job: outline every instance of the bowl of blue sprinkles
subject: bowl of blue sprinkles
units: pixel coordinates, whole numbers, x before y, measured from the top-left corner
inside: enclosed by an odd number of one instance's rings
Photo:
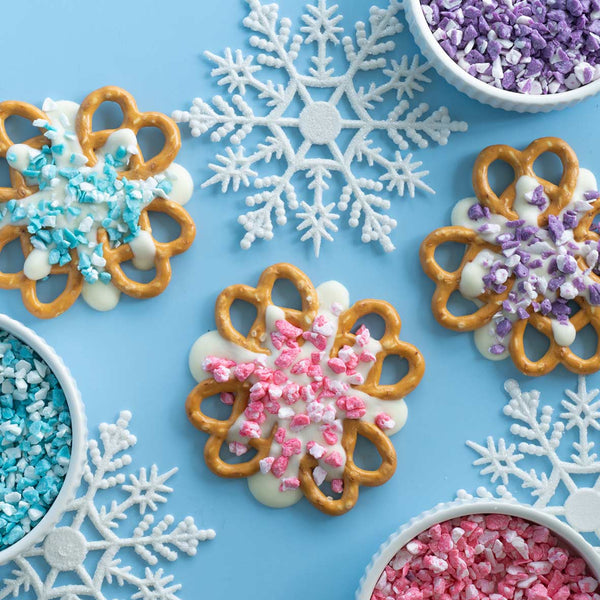
[[[55,351],[40,337],[24,325],[0,313],[0,565],[9,562],[46,536],[66,511],[80,483],[86,456],[86,420],[79,392],[73,377]]]

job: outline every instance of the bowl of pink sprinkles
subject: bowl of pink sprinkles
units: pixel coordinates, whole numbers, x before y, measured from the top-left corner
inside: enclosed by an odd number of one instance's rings
[[[383,544],[367,568],[356,594],[356,600],[600,600],[600,554],[579,534],[569,526],[552,515],[515,502],[478,499],[442,504],[405,524]]]
[[[481,102],[499,108],[521,112],[547,112],[574,104],[600,91],[600,0],[403,0],[408,24],[418,46],[439,74],[460,91]]]

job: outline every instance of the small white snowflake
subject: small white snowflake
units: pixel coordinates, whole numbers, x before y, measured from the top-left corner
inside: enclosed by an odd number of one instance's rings
[[[466,122],[452,121],[445,106],[430,112],[427,104],[421,103],[413,107],[410,102],[431,81],[425,74],[431,65],[420,62],[420,56],[391,58],[396,48],[395,38],[404,28],[396,16],[402,4],[395,0],[386,8],[371,7],[368,25],[362,22],[355,23],[355,37],[344,36],[337,5],[327,6],[326,0],[308,6],[299,33],[291,35],[291,20],[278,17],[278,4],[263,5],[259,0],[247,0],[250,10],[243,23],[253,33],[248,42],[259,51],[258,56],[244,56],[241,50],[226,49],[222,57],[206,51],[206,55],[216,66],[211,73],[232,96],[229,101],[218,95],[210,103],[196,97],[189,111],[175,111],[173,115],[178,122],[188,122],[193,136],[199,136],[210,130],[213,143],[229,138],[230,144],[210,167],[215,173],[203,185],[220,184],[223,192],[251,186],[260,191],[247,196],[246,204],[253,209],[240,216],[239,223],[247,230],[240,244],[246,250],[257,239],[272,240],[274,224],[285,225],[289,209],[300,220],[297,229],[304,232],[300,240],[312,240],[317,257],[323,239],[332,241],[341,212],[349,211],[349,226],[356,227],[362,222],[362,242],[378,241],[386,252],[395,249],[389,235],[397,222],[387,214],[392,202],[381,194],[385,190],[398,196],[408,193],[412,198],[417,189],[434,192],[423,180],[429,171],[420,170],[422,163],[400,153],[413,144],[422,149],[431,143],[446,144],[451,132],[467,130]],[[261,128],[269,131],[263,142],[248,152],[243,143],[250,133]],[[301,72],[297,59],[304,44],[314,49],[308,74]],[[285,164],[277,174],[262,177],[257,173],[275,157]],[[344,72],[336,75],[332,50],[341,43],[345,57]],[[334,173],[345,183],[330,203],[324,200]],[[386,157],[382,148],[375,146],[373,136],[382,133],[386,136],[394,158]],[[267,68],[285,76],[285,85],[262,78]],[[338,105],[344,99],[354,112],[352,118],[343,118]],[[254,95],[264,102],[266,114],[255,112],[250,99]],[[337,137],[343,130],[351,132],[351,140],[344,148]],[[373,113],[387,101],[391,108],[382,119]],[[285,134],[290,128],[299,132],[302,141],[294,146],[293,138]],[[305,178],[310,200],[300,191],[301,175]],[[369,73],[368,89],[360,85],[359,79]],[[359,164],[369,169],[369,176],[357,174]],[[324,90],[330,95],[326,101],[315,100],[317,90],[322,98]],[[312,147],[324,149],[318,156],[310,155]],[[298,99],[302,108],[294,108]]]
[[[129,484],[122,470],[132,462],[131,456],[125,452],[136,444],[136,437],[127,429],[132,415],[124,410],[115,424],[100,424],[101,449],[97,440],[89,440],[89,460],[83,475],[85,492],[73,500],[60,526],[53,529],[42,543],[15,559],[11,577],[3,578],[0,590],[0,599],[11,597],[23,599],[29,596],[38,600],[79,600],[85,598],[108,600],[103,591],[105,584],[132,587],[130,600],[178,600],[177,592],[182,586],[173,582],[173,575],[165,575],[162,568],[152,569],[160,559],[177,560],[179,551],[191,556],[195,555],[198,542],[213,539],[216,533],[212,530],[199,530],[190,516],[173,526],[175,519],[169,514],[156,522],[153,514],[173,490],[166,483],[177,469],[160,474],[156,465],[152,466],[149,473],[142,467],[137,475],[129,474]],[[136,574],[131,565],[123,565],[118,553],[126,549],[133,550],[146,564],[143,574]],[[98,501],[98,493],[113,489],[127,497],[120,501],[113,499],[108,507]],[[117,531],[127,523],[131,523],[132,533],[129,537],[121,537]],[[88,555],[98,554],[99,560],[92,571],[85,562]],[[59,584],[57,580],[66,573],[78,583]],[[40,559],[45,563],[44,569],[39,569]],[[91,527],[95,530],[93,537],[88,536]]]
[[[540,393],[535,390],[528,392],[522,391],[515,380],[507,380],[504,386],[511,399],[504,408],[504,414],[513,420],[510,430],[517,443],[500,438],[496,441],[490,436],[484,446],[468,440],[467,444],[481,456],[472,464],[481,468],[480,474],[490,476],[491,483],[501,482],[493,492],[483,487],[477,490],[477,496],[491,498],[496,496],[506,500],[515,500],[508,487],[512,480],[520,481],[523,489],[528,490],[533,499],[533,506],[565,519],[574,529],[593,538],[594,544],[600,548],[600,459],[595,451],[594,435],[600,439],[600,409],[599,388],[588,391],[585,377],[579,376],[577,391],[565,390],[567,398],[560,401],[564,411],[559,414],[560,419],[554,419],[554,409],[548,405],[539,406]],[[525,466],[531,459],[544,462],[545,470]],[[566,432],[573,430],[574,438],[570,445],[565,440]],[[591,483],[580,479],[590,477],[594,480],[591,486],[585,484]],[[459,497],[470,497],[463,491],[459,491]],[[566,492],[566,501],[562,498]]]

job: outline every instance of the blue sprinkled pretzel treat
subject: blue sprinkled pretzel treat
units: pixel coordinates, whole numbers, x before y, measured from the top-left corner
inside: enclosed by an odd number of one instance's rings
[[[166,287],[170,278],[169,258],[189,248],[195,232],[192,220],[182,207],[192,194],[193,184],[186,170],[172,162],[180,146],[178,128],[169,118],[159,113],[139,113],[131,96],[119,88],[109,87],[91,93],[81,106],[73,102],[45,100],[41,111],[32,106],[14,102],[0,103],[0,156],[4,156],[11,171],[12,188],[0,188],[0,252],[8,242],[20,237],[26,258],[21,272],[16,275],[0,273],[0,287],[21,289],[26,307],[39,317],[52,317],[65,311],[80,294],[94,309],[107,310],[116,307],[121,292],[140,298],[156,295]],[[92,114],[105,99],[121,103],[124,115],[123,123],[118,129],[95,132],[91,129]],[[152,236],[147,210],[167,213],[181,226],[181,236],[172,242],[159,244]],[[43,134],[24,143],[13,144],[6,133],[5,122],[10,115],[24,113]],[[54,303],[42,304],[35,293],[35,283],[55,273],[67,273],[69,277],[65,291]],[[142,157],[136,134],[143,127],[155,127],[164,132],[165,145],[158,155],[146,161]],[[128,260],[140,270],[156,269],[156,278],[148,284],[137,283],[125,275],[120,263]]]
[[[42,520],[60,491],[70,463],[72,437],[71,418],[65,395],[57,379],[43,359],[28,346],[7,332],[0,329],[0,551],[17,542]]]

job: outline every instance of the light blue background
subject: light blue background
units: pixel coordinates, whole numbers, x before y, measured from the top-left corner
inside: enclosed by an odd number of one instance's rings
[[[509,425],[501,413],[505,400],[502,382],[509,376],[545,392],[547,401],[558,403],[564,388],[576,386],[576,377],[561,368],[541,380],[526,380],[509,362],[491,363],[476,352],[470,335],[452,333],[435,323],[428,305],[434,287],[419,268],[418,246],[428,232],[447,223],[454,202],[471,193],[471,167],[478,151],[488,144],[504,142],[521,148],[540,135],[562,136],[576,149],[582,165],[597,170],[599,100],[593,99],[563,112],[544,115],[511,114],[483,106],[458,93],[432,72],[433,83],[424,97],[433,105],[448,104],[453,117],[469,121],[469,133],[453,135],[448,146],[414,151],[432,173],[427,180],[439,193],[394,200],[391,214],[400,222],[392,237],[398,249],[389,255],[359,242],[359,232],[343,225],[335,244],[324,243],[321,259],[315,260],[310,245],[301,245],[291,224],[277,231],[275,240],[242,252],[237,244],[243,232],[235,220],[244,207],[243,192],[222,195],[218,188],[199,189],[209,174],[207,164],[222,147],[211,144],[208,138],[193,139],[185,132],[179,161],[189,169],[198,187],[188,207],[199,231],[189,252],[173,260],[173,282],[159,298],[140,302],[126,298],[108,315],[92,311],[82,302],[53,321],[39,321],[24,311],[17,291],[0,291],[0,310],[34,328],[55,347],[77,378],[86,406],[92,433],[101,421],[113,422],[122,408],[133,410],[132,430],[139,438],[135,456],[138,465],[179,466],[168,511],[178,517],[192,514],[200,526],[216,528],[217,539],[200,545],[197,557],[165,566],[183,586],[181,599],[209,598],[282,599],[349,599],[367,563],[382,541],[404,521],[439,502],[452,499],[457,488],[473,489],[484,482],[470,464],[475,455],[463,444],[467,438],[482,442],[488,434],[507,435]],[[218,292],[228,285],[241,282],[254,285],[265,266],[286,260],[305,270],[316,284],[335,277],[347,285],[352,299],[383,298],[395,304],[403,320],[402,338],[418,346],[428,364],[422,384],[408,397],[409,419],[406,428],[393,439],[398,455],[397,473],[384,487],[364,490],[352,512],[339,518],[326,517],[304,501],[289,510],[266,509],[251,498],[244,481],[220,480],[206,469],[202,452],[206,437],[188,423],[184,410],[185,398],[195,384],[187,368],[188,349],[197,337],[214,326],[213,305]],[[80,101],[89,92],[105,84],[121,85],[133,93],[142,110],[186,109],[192,97],[224,93],[209,76],[210,65],[201,55],[206,48],[220,54],[226,45],[250,51],[241,21],[248,11],[242,0],[201,1],[195,0],[105,0],[96,3],[34,0],[3,5],[3,63],[0,98],[24,100],[39,105],[46,96]],[[347,32],[354,21],[367,18],[370,0],[340,1]],[[281,11],[298,26],[304,3],[297,0],[280,0]],[[131,590],[113,591],[109,597],[128,598]],[[408,49],[414,50],[407,30],[403,35]]]

